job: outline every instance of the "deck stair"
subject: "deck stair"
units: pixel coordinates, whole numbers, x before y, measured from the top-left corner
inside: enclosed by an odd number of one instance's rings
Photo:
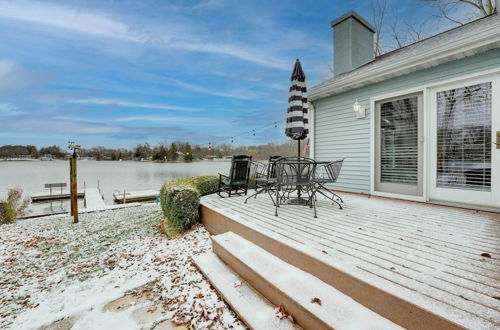
[[[287,312],[291,314],[298,324],[306,329],[396,329],[401,329],[399,326],[370,310],[316,277],[293,266],[273,255],[251,242],[232,232],[212,236],[214,253],[228,265],[256,290],[277,306],[282,305]]]
[[[244,280],[225,264],[213,253],[209,252],[192,257],[197,266],[238,315],[251,329],[266,330],[282,330],[301,329],[299,326],[293,323],[287,318],[281,318],[276,317],[276,307],[254,289]]]

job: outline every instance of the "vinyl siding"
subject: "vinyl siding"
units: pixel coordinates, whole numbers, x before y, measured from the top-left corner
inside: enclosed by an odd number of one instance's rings
[[[370,108],[370,98],[441,81],[457,78],[461,76],[491,69],[500,68],[500,49],[496,49],[484,53],[431,68],[414,72],[410,74],[387,80],[336,95],[314,101],[315,112],[314,121],[314,158],[319,161],[333,160],[346,157],[338,182],[334,185],[336,189],[355,192],[370,193],[370,124],[372,112]],[[352,106],[356,100],[366,109],[366,117],[362,119],[356,119]]]

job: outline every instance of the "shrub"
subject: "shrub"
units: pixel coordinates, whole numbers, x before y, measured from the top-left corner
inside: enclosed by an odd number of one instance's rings
[[[189,229],[198,221],[199,217],[198,211],[200,203],[200,197],[208,194],[215,193],[218,188],[218,176],[196,176],[198,177],[180,178],[164,183],[160,191],[160,200],[163,213],[171,225],[175,226],[179,231],[183,232]]]
[[[17,217],[25,215],[25,211],[29,204],[29,198],[22,199],[22,190],[18,188],[19,189],[9,189],[6,198],[0,200],[0,224],[4,224],[11,223],[15,222]]]

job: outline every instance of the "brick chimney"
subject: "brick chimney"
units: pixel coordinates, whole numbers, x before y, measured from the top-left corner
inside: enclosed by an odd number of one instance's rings
[[[376,31],[374,27],[358,14],[354,11],[350,11],[340,17],[332,21],[331,25],[333,29],[334,47],[334,76],[338,75],[356,68],[374,59],[375,55],[374,46],[374,38]]]

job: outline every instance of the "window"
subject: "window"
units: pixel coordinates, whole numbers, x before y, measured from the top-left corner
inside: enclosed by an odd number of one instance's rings
[[[418,97],[414,96],[386,102],[380,103],[380,182],[385,183],[394,183],[408,185],[418,185],[418,167],[419,163],[418,158],[419,154],[418,143]]]
[[[491,83],[485,83],[443,91],[437,93],[437,187],[491,191],[491,131],[492,126],[491,117]]]

